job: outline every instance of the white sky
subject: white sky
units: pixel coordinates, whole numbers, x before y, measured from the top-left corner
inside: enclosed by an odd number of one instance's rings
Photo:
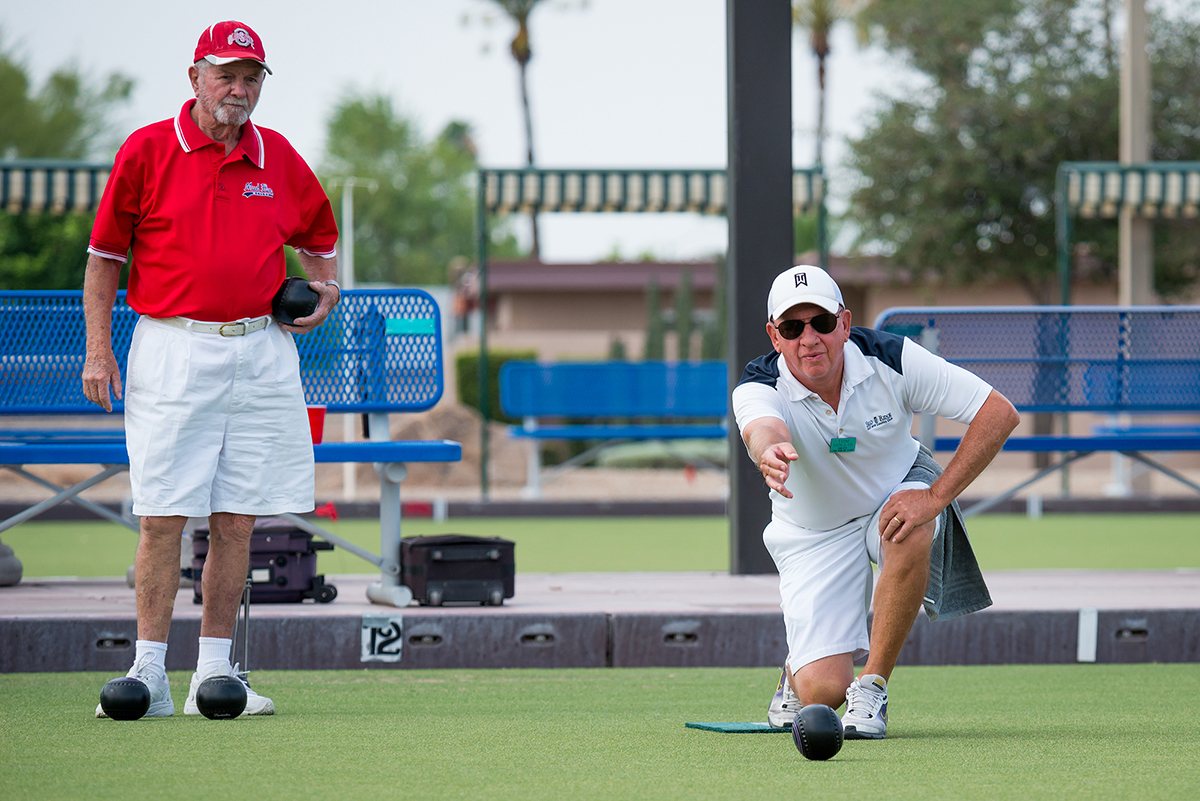
[[[525,161],[516,64],[507,50],[514,29],[486,0],[344,0],[334,3],[295,0],[189,3],[140,0],[43,0],[6,3],[0,14],[4,40],[27,60],[38,86],[53,69],[71,61],[96,79],[118,70],[137,80],[132,103],[114,122],[122,137],[138,126],[174,115],[191,93],[186,74],[200,31],[212,22],[232,18],[248,23],[262,37],[273,73],[266,82],[254,121],[282,132],[315,168],[322,159],[327,115],[347,90],[383,92],[430,137],[455,118],[472,123],[485,167],[518,167]],[[726,160],[725,0],[591,0],[581,9],[578,1],[548,0],[531,17],[532,58],[529,74],[537,162],[542,167],[724,167]],[[725,219],[683,215],[558,214],[540,217],[544,261],[581,261],[606,256],[616,246],[628,258],[649,249],[662,258],[693,258],[725,249]],[[845,152],[842,139],[857,134],[877,92],[900,92],[904,71],[877,50],[859,51],[850,26],[835,29],[832,57],[827,62],[829,144],[825,162],[836,167]],[[794,33],[793,80],[794,164],[805,167],[813,163],[816,98],[815,66],[804,31]]]

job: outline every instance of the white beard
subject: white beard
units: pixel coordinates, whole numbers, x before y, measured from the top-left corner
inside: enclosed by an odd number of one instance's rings
[[[235,126],[240,126],[244,124],[248,121],[250,114],[249,108],[242,106],[227,103],[223,103],[214,111],[214,116],[218,121],[224,125]]]

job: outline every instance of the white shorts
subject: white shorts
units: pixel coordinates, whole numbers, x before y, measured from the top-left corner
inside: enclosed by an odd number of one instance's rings
[[[295,343],[291,334],[272,323],[262,330],[236,337],[191,332],[142,316],[135,329],[129,354],[125,394],[125,422],[134,515],[206,517],[215,511],[258,516],[314,509],[314,459]]]
[[[788,668],[793,672],[813,661],[836,654],[851,653],[854,660],[862,660],[870,650],[867,620],[871,603],[874,579],[871,563],[881,564],[879,525],[884,501],[873,514],[855,519],[831,531],[809,530],[773,519],[763,532],[764,543],[774,560],[780,575],[781,607],[784,613],[788,650]],[[908,489],[927,489],[929,484],[907,480],[896,486],[888,495]],[[943,534],[944,513],[936,519],[935,539]]]

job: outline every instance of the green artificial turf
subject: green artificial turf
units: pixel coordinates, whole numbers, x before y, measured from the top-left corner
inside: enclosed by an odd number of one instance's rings
[[[761,720],[779,673],[768,669],[640,669],[263,672],[253,675],[256,688],[275,699],[276,716],[220,722],[185,716],[128,722],[95,719],[91,713],[106,675],[94,673],[0,675],[0,785],[5,799],[154,798],[348,799],[371,798],[451,799],[866,798],[907,799],[1180,799],[1200,797],[1200,673],[1194,665],[1058,665],[1033,666],[900,667],[892,678],[888,740],[848,742],[831,762],[807,762],[797,753],[788,734],[721,734],[685,728],[687,720]],[[174,697],[181,708],[187,677],[175,674]]]
[[[518,572],[663,571],[727,571],[729,567],[729,528],[725,517],[460,518],[438,523],[425,519],[406,519],[404,535],[455,533],[504,537],[515,541]],[[1200,568],[1200,514],[1125,514],[1085,515],[1061,514],[1031,520],[1021,515],[982,515],[967,521],[977,556],[985,570],[1054,568],[1107,569],[1159,569]],[[12,547],[24,564],[25,576],[123,576],[133,559],[137,535],[119,526],[108,522],[30,522],[3,533],[3,541]],[[343,520],[333,524],[320,520],[334,533],[377,553],[379,545],[377,520]],[[329,574],[374,572],[371,564],[341,549],[319,554],[319,571]]]

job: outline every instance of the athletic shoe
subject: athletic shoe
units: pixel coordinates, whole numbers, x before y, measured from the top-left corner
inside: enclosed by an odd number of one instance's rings
[[[847,690],[846,710],[842,718],[844,734],[844,739],[883,739],[886,735],[888,698],[885,679],[877,675],[864,676],[853,681]]]
[[[170,693],[169,681],[167,675],[156,668],[150,655],[145,655],[140,661],[136,662],[126,675],[131,678],[135,678],[143,682],[150,689],[151,703],[144,717],[173,716],[175,709]],[[95,712],[97,718],[108,718],[102,707],[98,703]]]
[[[770,726],[777,728],[791,728],[794,717],[802,706],[798,698],[793,691],[790,683],[787,678],[787,668],[781,670],[781,679],[768,708],[768,722]]]
[[[255,692],[250,686],[244,674],[238,672],[239,665],[234,665],[228,675],[238,679],[245,687],[247,695],[247,703],[242,715],[253,716],[274,715],[274,706],[272,700]],[[201,715],[196,703],[196,693],[201,683],[205,680],[214,676],[223,674],[215,673],[201,677],[198,673],[194,673],[191,680],[189,692],[184,709],[185,715]]]

